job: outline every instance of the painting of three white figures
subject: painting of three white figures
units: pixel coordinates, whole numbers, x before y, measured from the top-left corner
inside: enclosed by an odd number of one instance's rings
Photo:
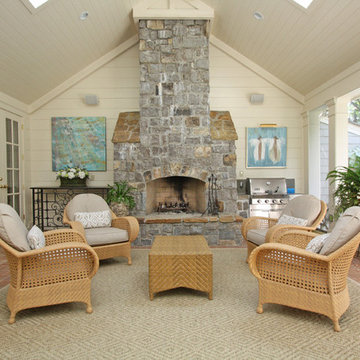
[[[247,128],[247,168],[262,167],[286,167],[286,160],[287,156],[286,152],[287,148],[287,127],[260,127],[256,128]]]

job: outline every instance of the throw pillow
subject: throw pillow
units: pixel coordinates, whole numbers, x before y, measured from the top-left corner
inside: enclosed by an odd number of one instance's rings
[[[304,219],[291,216],[284,214],[278,219],[277,225],[291,225],[306,226],[307,224],[307,219]]]
[[[33,250],[36,249],[44,248],[46,243],[45,237],[43,232],[41,231],[42,230],[35,225],[30,229],[30,230],[27,235],[27,240],[31,249]]]
[[[307,250],[314,253],[320,253],[321,250],[327,238],[329,237],[330,233],[324,233],[326,234],[319,235],[313,238],[308,244],[305,249],[306,250]]]
[[[76,212],[74,215],[74,221],[78,221],[82,224],[84,228],[110,227],[111,225],[111,215],[110,210],[104,210],[106,211],[92,212]]]

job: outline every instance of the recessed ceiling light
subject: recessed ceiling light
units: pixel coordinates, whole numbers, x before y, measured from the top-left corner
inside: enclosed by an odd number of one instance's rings
[[[263,14],[257,11],[253,13],[253,15],[256,20],[263,20],[264,18]]]
[[[81,13],[80,16],[80,20],[86,20],[87,19],[89,14],[87,13],[89,12],[85,11]]]

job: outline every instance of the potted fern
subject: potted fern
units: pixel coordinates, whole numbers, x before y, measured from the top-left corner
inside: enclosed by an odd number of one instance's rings
[[[352,206],[360,206],[360,157],[356,157],[353,161],[350,162],[349,167],[340,167],[328,173],[327,179],[330,179],[330,183],[336,183],[336,189],[334,193],[335,207],[335,215],[334,213],[335,220],[348,208]]]
[[[136,204],[134,198],[133,193],[136,189],[128,184],[126,180],[119,182],[115,182],[114,185],[108,185],[108,188],[106,200],[112,210],[115,214],[115,215],[119,217],[128,215],[130,210],[134,208]]]

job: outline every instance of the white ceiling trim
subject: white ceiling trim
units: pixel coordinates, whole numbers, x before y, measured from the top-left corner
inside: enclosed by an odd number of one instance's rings
[[[138,35],[136,34],[103,56],[80,71],[52,90],[29,105],[28,109],[29,115],[56,97],[89,75],[127,50],[138,42]]]
[[[8,111],[17,115],[22,116],[26,115],[28,111],[28,105],[6,94],[2,92],[0,92],[0,109],[2,109]]]
[[[211,34],[210,39],[211,44],[215,46],[226,53],[234,59],[240,63],[248,68],[255,73],[260,76],[297,101],[301,104],[304,104],[305,100],[304,96],[270,73],[240,53],[235,50],[231,47],[212,35]]]

